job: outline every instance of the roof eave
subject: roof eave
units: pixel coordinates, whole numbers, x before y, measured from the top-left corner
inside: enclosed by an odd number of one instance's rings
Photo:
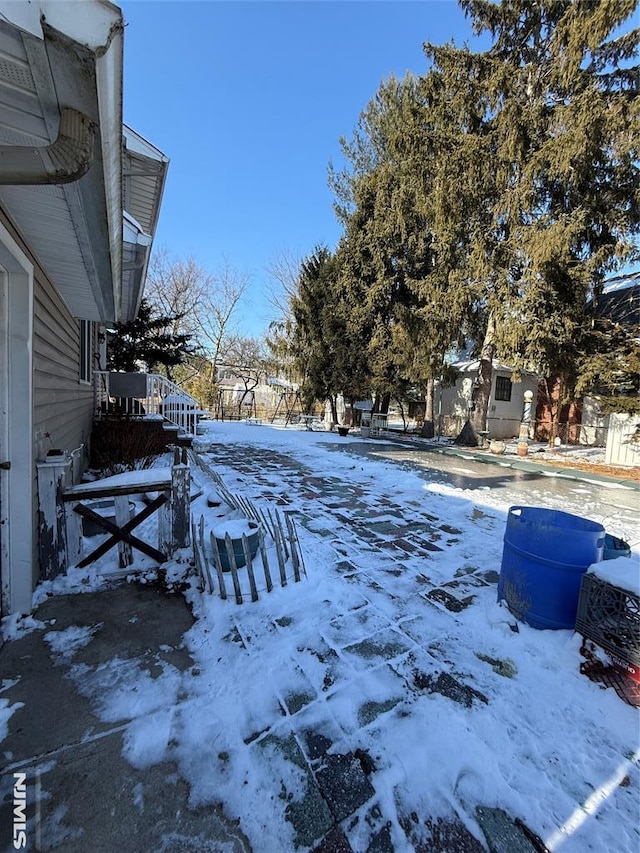
[[[114,314],[113,321],[120,321],[122,314],[122,275],[123,255],[122,196],[122,130],[123,108],[123,27],[117,27],[106,51],[96,58],[96,74],[101,133],[101,141],[111,262],[111,283],[113,296]]]

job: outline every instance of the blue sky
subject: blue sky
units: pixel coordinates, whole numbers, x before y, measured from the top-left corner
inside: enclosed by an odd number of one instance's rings
[[[227,260],[231,266],[252,276],[242,315],[244,334],[261,335],[273,313],[265,295],[269,265],[280,251],[305,256],[320,242],[334,247],[341,233],[332,208],[333,197],[327,185],[328,161],[340,162],[339,136],[350,136],[359,116],[383,79],[426,70],[422,43],[470,40],[472,31],[454,0],[415,0],[411,2],[343,2],[339,0],[255,2],[161,2],[154,0],[120,2],[127,25],[125,36],[124,120],[168,155],[171,161],[156,241],[176,258],[194,257],[208,272],[215,272]]]

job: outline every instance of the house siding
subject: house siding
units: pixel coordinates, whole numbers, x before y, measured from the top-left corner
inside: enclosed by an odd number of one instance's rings
[[[517,437],[523,416],[524,392],[528,390],[533,391],[533,411],[535,407],[538,379],[525,374],[520,382],[513,382],[511,371],[494,367],[491,391],[487,415],[487,426],[490,439],[508,439]],[[477,371],[473,370],[470,374],[460,376],[453,386],[438,387],[435,402],[436,411],[440,410],[439,421],[439,435],[454,436],[460,432],[469,415],[469,402],[472,396],[473,384]],[[512,381],[510,401],[495,400],[496,381],[499,376]]]
[[[72,453],[83,445],[88,448],[92,424],[93,410],[93,392],[91,384],[80,381],[80,322],[72,316],[54,287],[45,278],[37,278],[35,284],[34,303],[33,371],[34,429],[34,454],[36,459],[43,457],[50,448],[58,448]],[[92,353],[96,351],[96,326],[92,327]]]
[[[55,447],[71,452],[76,451],[84,445],[84,452],[75,454],[77,464],[73,466],[76,474],[81,470],[88,454],[93,415],[93,391],[91,383],[80,382],[80,321],[72,316],[64,301],[39,265],[38,260],[0,207],[0,221],[34,266],[32,377],[33,425],[33,468],[32,473],[33,493],[33,530],[38,531],[37,461],[46,455],[47,451]],[[40,577],[38,536],[33,535],[32,578],[34,587]],[[92,369],[98,366],[98,324],[92,324],[91,348],[92,352]]]

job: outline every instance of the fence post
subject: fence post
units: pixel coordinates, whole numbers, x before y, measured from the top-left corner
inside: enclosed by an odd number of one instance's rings
[[[115,518],[118,527],[124,527],[130,519],[129,506],[129,496],[114,496]],[[119,567],[124,568],[132,564],[133,558],[131,545],[123,541],[118,541]]]
[[[67,570],[69,564],[68,559],[66,512],[62,497],[64,489],[72,483],[72,459],[64,454],[43,460],[37,464],[38,498],[38,542],[41,572],[43,579],[50,579]]]
[[[82,517],[75,510],[76,503],[68,500],[64,505],[66,528],[67,556],[68,566],[71,567],[75,566],[80,562],[82,554],[82,546],[83,528]]]
[[[176,448],[172,473],[171,501],[172,509],[172,539],[174,548],[184,548],[190,545],[190,471],[185,448]]]
[[[158,510],[158,550],[162,552],[167,558],[171,558],[175,549],[172,540],[172,514],[171,510],[172,502],[171,489],[167,489],[164,493],[167,499],[164,504],[162,504]]]

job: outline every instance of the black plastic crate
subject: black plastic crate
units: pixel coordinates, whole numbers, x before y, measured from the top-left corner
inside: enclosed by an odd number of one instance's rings
[[[575,630],[614,656],[636,667],[640,667],[640,598],[631,592],[617,587],[593,574],[585,574],[582,579],[577,613]]]

